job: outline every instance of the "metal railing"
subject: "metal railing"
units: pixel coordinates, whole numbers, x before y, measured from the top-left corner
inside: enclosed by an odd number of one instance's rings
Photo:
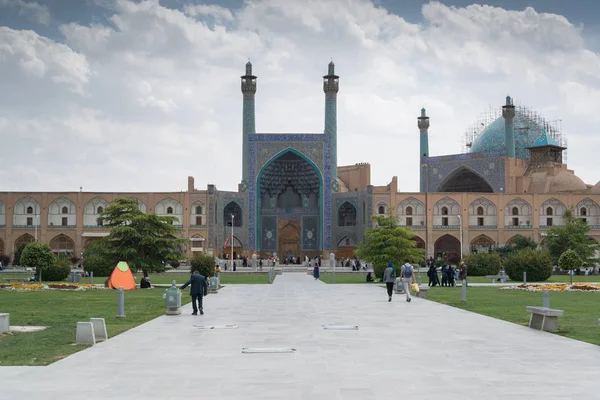
[[[69,229],[76,228],[76,225],[48,225],[48,228],[53,229],[59,229],[63,228],[64,229]]]
[[[399,225],[399,227],[403,228],[414,229],[412,230],[416,229],[420,230],[421,229],[426,229],[426,226],[424,225]]]
[[[469,228],[472,229],[497,229],[497,225],[469,225]]]
[[[190,228],[206,228],[206,225],[204,224],[200,225],[196,224],[192,224],[191,223]]]
[[[12,228],[32,228],[30,229],[36,228],[40,228],[40,227],[39,223],[38,225],[12,225]]]
[[[433,229],[460,229],[460,225],[433,225]]]
[[[504,228],[507,229],[532,229],[532,225],[505,225]]]

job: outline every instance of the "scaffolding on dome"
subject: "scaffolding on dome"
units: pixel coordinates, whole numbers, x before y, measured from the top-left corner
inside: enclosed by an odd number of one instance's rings
[[[515,134],[525,131],[542,128],[549,136],[557,142],[559,146],[567,148],[567,139],[564,134],[562,128],[562,120],[548,120],[543,115],[527,106],[521,105],[515,105],[515,113],[520,117],[522,124],[520,128],[515,128]],[[473,143],[483,130],[498,118],[502,116],[502,107],[490,107],[487,111],[483,112],[478,118],[475,123],[467,127],[461,142],[463,153],[469,153]],[[567,150],[564,150],[562,156],[563,163],[567,164]]]

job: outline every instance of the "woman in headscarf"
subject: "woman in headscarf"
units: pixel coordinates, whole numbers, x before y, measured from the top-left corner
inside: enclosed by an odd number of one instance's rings
[[[315,280],[319,279],[320,275],[319,270],[319,264],[317,260],[315,260],[314,265],[313,271],[313,275],[315,279]]]
[[[393,289],[396,279],[396,271],[391,261],[389,261],[387,267],[384,271],[382,281],[386,283],[386,287],[388,295],[388,300],[390,303],[392,299]]]

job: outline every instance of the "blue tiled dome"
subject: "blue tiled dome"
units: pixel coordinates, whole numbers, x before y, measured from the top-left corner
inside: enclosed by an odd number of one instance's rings
[[[517,107],[514,120],[515,154],[517,159],[529,160],[529,152],[526,147],[531,147],[540,136],[545,134],[544,129],[533,121],[520,114]],[[480,134],[473,142],[470,152],[476,152],[499,151],[504,150],[505,142],[505,123],[503,117],[499,117],[484,129]]]

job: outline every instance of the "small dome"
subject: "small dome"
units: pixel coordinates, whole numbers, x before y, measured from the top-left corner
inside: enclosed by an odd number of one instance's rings
[[[600,181],[599,181],[590,189],[590,193],[595,194],[600,194]]]
[[[544,128],[520,113],[517,107],[514,119],[515,155],[517,159],[529,160],[530,155],[527,147],[531,147],[540,136],[546,136]],[[503,117],[499,117],[486,127],[473,142],[471,148],[470,152],[480,152],[501,151],[505,149],[505,122]]]
[[[550,184],[550,193],[567,192],[572,192],[587,191],[587,186],[581,179],[575,175],[566,171],[561,171],[553,178]]]

